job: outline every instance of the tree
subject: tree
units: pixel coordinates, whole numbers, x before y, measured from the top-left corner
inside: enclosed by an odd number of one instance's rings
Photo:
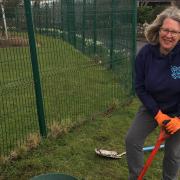
[[[2,3],[5,9],[7,16],[9,15],[11,16],[15,15],[13,13],[15,8],[21,3],[22,3],[22,0],[2,0]]]
[[[2,24],[3,29],[2,32],[2,36],[3,34],[6,38],[7,39],[8,39],[7,26],[7,22],[6,18],[10,18],[14,17],[15,13],[14,15],[15,11],[14,11],[18,4],[20,4],[21,0],[2,0],[0,1],[2,18],[3,19]]]
[[[144,7],[142,6],[147,6],[150,1],[151,0],[139,0],[139,6]]]
[[[6,5],[12,6],[16,6],[22,2],[22,0],[2,0],[3,2],[4,7]]]
[[[15,13],[15,10],[18,5],[22,3],[22,0],[2,0],[2,5],[4,6],[5,12],[7,18],[11,18],[14,17]]]
[[[38,7],[40,7],[41,2],[44,3],[42,2],[49,4],[47,3],[51,1],[38,0],[33,0],[31,1],[33,5],[33,6]]]

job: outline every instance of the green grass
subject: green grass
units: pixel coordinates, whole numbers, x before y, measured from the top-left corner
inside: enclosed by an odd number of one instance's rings
[[[37,35],[37,39],[38,45],[37,50],[39,65],[45,115],[47,125],[51,124],[54,121],[62,122],[63,121],[77,122],[82,119],[85,119],[93,114],[104,110],[108,108],[110,104],[117,100],[121,103],[125,101],[129,98],[131,87],[131,71],[129,70],[130,64],[130,60],[122,60],[121,65],[116,71],[108,70],[107,65],[98,63],[80,52],[62,40],[50,37]],[[0,49],[1,58],[0,62],[1,66],[0,77],[1,88],[0,93],[0,98],[1,102],[0,107],[0,111],[1,115],[0,120],[0,154],[6,154],[15,147],[16,147],[18,143],[23,144],[29,134],[30,133],[38,131],[38,124],[35,97],[34,87],[29,49],[26,47],[7,48]]]
[[[94,151],[95,148],[102,148],[110,150],[115,150],[120,153],[125,151],[124,140],[127,131],[139,105],[139,101],[135,98],[132,103],[125,106],[120,106],[117,111],[113,112],[112,116],[106,117],[99,116],[95,119],[87,122],[83,125],[71,130],[68,134],[64,134],[58,140],[44,139],[36,151],[30,152],[21,159],[0,167],[0,179],[14,179],[12,180],[20,179],[25,180],[36,175],[51,172],[56,172],[68,174],[77,177],[78,179],[95,180],[126,180],[128,175],[127,165],[125,156],[121,159],[116,160],[103,158],[96,155]],[[146,175],[147,179],[159,180],[161,176],[161,164],[163,155],[163,151],[159,151]],[[154,144],[159,131],[157,128],[157,131],[153,132],[146,142],[147,146]],[[146,159],[149,153],[145,153]]]

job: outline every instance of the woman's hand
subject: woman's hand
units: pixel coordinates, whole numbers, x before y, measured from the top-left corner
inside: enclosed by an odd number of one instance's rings
[[[162,123],[166,120],[168,120],[173,119],[171,117],[166,114],[162,113],[161,110],[159,110],[155,117],[155,119],[160,127],[165,125]]]
[[[171,134],[173,134],[177,132],[180,128],[180,118],[176,117],[172,118],[170,118],[170,120],[165,126],[166,130]]]

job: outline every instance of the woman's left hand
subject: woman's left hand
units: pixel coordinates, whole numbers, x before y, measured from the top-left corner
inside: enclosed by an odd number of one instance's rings
[[[169,122],[165,125],[166,130],[171,134],[173,134],[179,130],[180,128],[180,118],[176,117],[172,118],[171,118]]]

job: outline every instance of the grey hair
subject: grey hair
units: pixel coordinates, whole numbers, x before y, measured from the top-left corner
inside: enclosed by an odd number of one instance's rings
[[[148,42],[152,44],[158,44],[159,42],[159,31],[161,26],[162,26],[165,19],[168,18],[172,19],[180,23],[180,9],[175,6],[170,6],[172,7],[169,7],[160,13],[152,23],[153,24],[148,25],[145,29],[145,36]]]

